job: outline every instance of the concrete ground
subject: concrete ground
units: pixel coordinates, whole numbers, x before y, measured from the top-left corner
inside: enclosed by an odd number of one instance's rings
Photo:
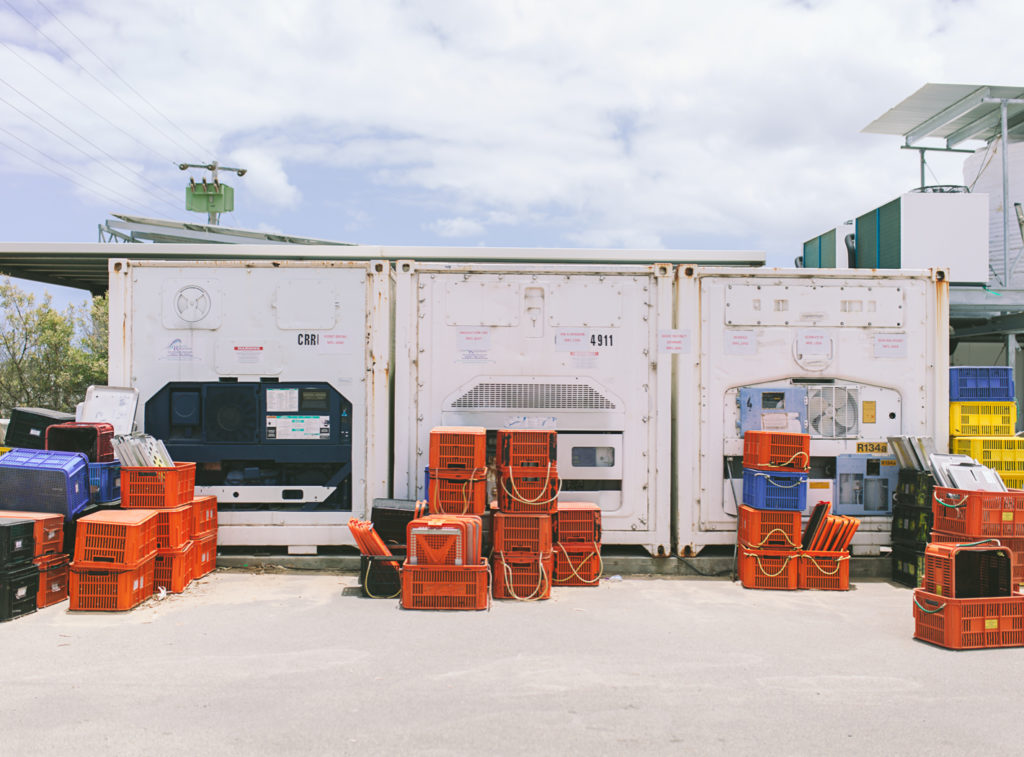
[[[1024,649],[951,652],[912,640],[911,590],[878,580],[860,581],[850,593],[751,591],[722,579],[628,578],[582,589],[556,589],[551,602],[497,602],[489,612],[403,612],[396,601],[358,597],[355,576],[314,573],[257,574],[219,571],[192,585],[187,592],[121,614],[67,613],[65,603],[0,626],[4,684],[0,688],[0,754],[190,755],[565,754],[896,754],[1013,753],[1024,669]]]

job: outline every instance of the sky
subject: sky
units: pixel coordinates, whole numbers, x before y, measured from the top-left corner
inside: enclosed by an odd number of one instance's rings
[[[177,163],[219,163],[248,169],[244,177],[221,175],[235,190],[235,212],[223,215],[222,225],[366,244],[763,250],[770,265],[790,266],[807,240],[918,185],[918,153],[899,150],[900,138],[861,133],[862,128],[927,82],[1022,85],[1017,35],[1007,30],[1024,28],[1024,2],[1005,0],[573,0],[408,0],[174,0],[0,0],[0,213],[3,241],[95,242],[98,225],[115,213],[204,222],[205,216],[184,210],[184,186],[203,171],[180,171]],[[962,183],[963,154],[930,157],[929,183]],[[46,286],[60,304],[83,294]]]

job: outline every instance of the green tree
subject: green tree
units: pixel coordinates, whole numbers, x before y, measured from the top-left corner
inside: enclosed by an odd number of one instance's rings
[[[38,304],[35,296],[22,290],[9,279],[0,279],[0,417],[8,417],[11,409],[18,406],[40,407],[69,412],[82,400],[89,384],[107,384],[107,337],[108,321],[107,296],[95,297],[88,307],[70,306],[63,311],[54,310],[48,294]]]

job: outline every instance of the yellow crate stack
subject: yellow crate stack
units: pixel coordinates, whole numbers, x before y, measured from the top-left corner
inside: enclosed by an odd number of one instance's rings
[[[1008,488],[1024,489],[1024,438],[1014,437],[1017,418],[1017,404],[1011,401],[1001,402],[986,401],[982,402],[950,402],[950,452],[956,454],[964,454],[997,471]]]

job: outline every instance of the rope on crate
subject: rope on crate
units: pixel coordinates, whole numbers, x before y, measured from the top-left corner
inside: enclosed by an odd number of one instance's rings
[[[513,599],[520,601],[535,601],[541,598],[543,586],[547,575],[543,563],[543,555],[538,553],[538,562],[539,566],[538,577],[538,583],[534,590],[529,596],[523,597],[517,595],[513,586],[512,566],[505,560],[503,552],[499,552],[499,556],[501,560],[504,572],[505,582],[505,589],[511,595]]]
[[[802,556],[810,560],[817,570],[822,574],[826,576],[834,576],[841,570],[841,562],[849,559],[849,555],[844,555],[837,558],[830,558],[836,560],[836,568],[830,572],[823,569],[811,555],[807,554],[803,554]]]
[[[374,599],[391,599],[398,598],[402,594],[401,587],[395,594],[388,596],[377,596],[372,593],[369,588],[369,581],[370,567],[376,562],[372,560],[368,560],[363,582],[363,588],[368,597]],[[400,573],[399,569],[396,566],[396,573]]]
[[[941,505],[949,509],[958,509],[965,506],[967,502],[961,502],[961,504],[950,504],[939,498],[938,493],[933,493],[933,499]],[[963,494],[961,495],[949,495],[954,499],[966,499],[967,495]]]
[[[603,573],[603,559],[596,541],[594,544],[594,552],[586,556],[580,563],[580,567],[594,556],[598,557],[599,567],[598,574],[595,579],[589,580],[582,577],[573,565],[568,552],[560,541],[558,545],[565,555],[569,569],[573,577],[585,584],[598,584]]]
[[[806,483],[806,479],[800,480],[792,484],[784,485],[773,481],[770,474],[759,472],[755,472],[755,475],[768,479],[769,484],[778,488],[789,489],[798,487]]]
[[[998,546],[1002,546],[1000,540],[995,538],[990,538],[968,543],[957,543],[956,546],[961,547],[970,547],[977,546],[988,543],[994,543]]]
[[[943,603],[941,606],[934,610],[929,610],[923,607],[918,601],[915,596],[913,600],[915,606],[923,612],[927,614],[933,614],[937,613],[941,611],[946,607],[946,603]]]
[[[795,548],[799,548],[801,546],[791,540],[788,534],[781,528],[776,527],[770,531],[760,543],[755,545],[748,545],[754,548],[760,548],[764,547],[770,538],[777,533],[781,534],[787,544]]]
[[[809,454],[801,450],[795,453],[787,460],[781,463],[775,463],[769,462],[768,465],[772,467],[782,468],[791,465],[795,459],[802,456],[809,465]]]
[[[776,573],[768,573],[763,567],[761,560],[761,556],[753,552],[745,552],[743,556],[754,557],[758,568],[761,574],[769,578],[779,577],[785,570],[789,563],[795,557],[792,555],[786,556],[781,568]]]
[[[547,466],[547,470],[544,483],[539,494],[535,498],[531,499],[524,498],[519,492],[513,476],[509,473],[508,477],[502,476],[501,481],[502,488],[507,496],[520,503],[540,505],[548,504],[556,500],[560,494],[561,486],[561,479],[558,479],[556,490],[553,496],[545,500],[541,500],[551,480],[551,464],[549,460]],[[512,492],[509,491],[505,481],[512,484]]]

